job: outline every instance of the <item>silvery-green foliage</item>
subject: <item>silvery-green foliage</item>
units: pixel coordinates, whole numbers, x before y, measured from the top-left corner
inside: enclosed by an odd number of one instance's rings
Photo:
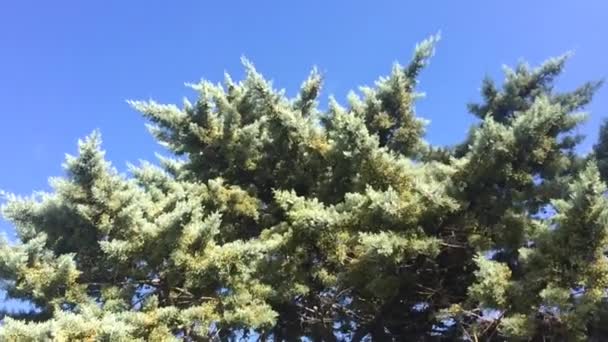
[[[389,76],[349,94],[346,106],[331,97],[326,110],[319,107],[323,76],[314,68],[293,99],[276,89],[245,59],[245,79],[237,82],[227,75],[221,85],[206,81],[190,85],[198,97],[179,106],[148,101],[128,101],[150,121],[150,133],[174,155],[159,157],[159,162],[130,166],[128,175],[118,173],[105,158],[97,131],[79,143],[78,155],[66,157],[64,177],[51,179],[52,191],[27,197],[9,196],[2,213],[15,226],[20,243],[0,242],[0,277],[9,296],[32,302],[37,310],[4,318],[0,338],[11,341],[70,340],[128,341],[213,340],[252,336],[265,340],[295,340],[305,337],[315,340],[426,340],[431,338],[482,340],[569,340],[606,337],[608,264],[604,258],[608,212],[603,181],[605,133],[590,158],[579,157],[572,150],[581,139],[575,131],[586,115],[578,111],[589,102],[599,83],[588,83],[571,92],[555,93],[553,83],[565,65],[566,57],[551,59],[534,70],[523,63],[507,71],[501,88],[487,78],[482,85],[482,102],[468,107],[479,119],[464,143],[453,147],[434,147],[423,140],[426,121],[416,115],[415,104],[422,94],[417,89],[418,77],[433,55],[438,36],[418,44],[408,65],[395,64]]]

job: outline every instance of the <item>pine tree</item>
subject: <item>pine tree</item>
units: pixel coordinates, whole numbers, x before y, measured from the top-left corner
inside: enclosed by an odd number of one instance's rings
[[[122,175],[105,159],[97,131],[79,143],[78,155],[66,157],[64,177],[51,180],[53,191],[28,197],[10,196],[2,209],[4,216],[14,224],[20,243],[0,242],[0,276],[9,297],[30,301],[36,309],[17,315],[6,313],[0,331],[2,340],[110,340],[114,341],[223,340],[246,338],[265,340],[432,340],[606,340],[608,269],[605,252],[608,241],[608,203],[605,197],[605,133],[589,158],[574,153],[581,138],[575,130],[586,116],[579,111],[590,102],[601,82],[589,82],[571,92],[555,93],[553,83],[564,67],[568,56],[550,59],[535,70],[523,63],[509,70],[501,88],[488,78],[482,82],[482,103],[468,106],[479,120],[464,143],[451,147],[434,147],[423,140],[426,121],[416,116],[417,79],[433,54],[437,36],[418,44],[408,65],[395,65],[390,75],[349,95],[346,107],[331,98],[325,111],[318,106],[323,76],[313,69],[295,98],[288,98],[244,59],[246,78],[236,83],[227,74],[222,85],[204,81],[190,86],[198,95],[193,104],[186,99],[181,107],[148,101],[130,101],[130,105],[150,120],[150,131],[174,156],[160,158],[157,165],[145,162]]]
[[[605,182],[608,181],[608,121],[604,119],[604,121],[600,127],[599,132],[598,142],[594,145],[593,150],[591,157],[595,158],[603,181]]]

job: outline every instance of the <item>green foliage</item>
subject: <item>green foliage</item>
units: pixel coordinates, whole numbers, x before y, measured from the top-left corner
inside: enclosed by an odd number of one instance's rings
[[[599,170],[603,181],[606,182],[608,179],[608,121],[604,120],[604,121],[600,127],[598,141],[594,146],[594,150],[592,156],[596,159]]]
[[[107,341],[226,340],[255,335],[262,340],[360,340],[370,337],[375,340],[579,340],[607,338],[608,306],[605,293],[608,286],[608,262],[604,255],[607,243],[608,205],[605,194],[607,130],[605,124],[592,156],[584,159],[573,152],[581,138],[574,132],[585,116],[578,111],[589,102],[600,83],[590,82],[571,92],[556,93],[552,84],[566,63],[566,57],[552,58],[534,70],[522,63],[507,73],[501,88],[487,78],[482,85],[482,103],[468,106],[479,119],[464,143],[453,147],[434,147],[423,141],[425,121],[415,115],[417,78],[433,54],[437,36],[420,43],[407,66],[395,65],[390,75],[349,96],[346,108],[331,98],[326,111],[318,107],[323,77],[313,69],[295,98],[286,97],[244,60],[246,78],[236,83],[227,75],[222,85],[204,81],[190,86],[199,95],[194,103],[185,100],[182,107],[147,101],[128,102],[150,120],[150,132],[175,156],[159,158],[159,167],[146,162],[131,167],[128,175],[119,174],[104,157],[98,132],[80,142],[78,155],[66,157],[64,177],[51,180],[53,191],[28,197],[9,196],[2,213],[16,228],[20,243],[0,242],[0,277],[9,296],[31,301],[37,308],[29,314],[6,316],[0,331],[1,340],[94,340]]]

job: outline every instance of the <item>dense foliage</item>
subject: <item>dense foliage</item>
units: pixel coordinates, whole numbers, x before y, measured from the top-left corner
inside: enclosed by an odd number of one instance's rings
[[[586,116],[580,111],[591,99],[600,82],[590,82],[570,92],[555,92],[553,82],[563,69],[568,56],[551,59],[535,69],[523,64],[508,70],[501,87],[488,78],[482,82],[482,102],[469,105],[469,111],[480,119],[464,142],[454,147],[433,147],[422,140],[426,122],[415,115],[417,77],[432,57],[436,36],[418,45],[407,66],[395,65],[390,75],[349,95],[346,107],[331,99],[325,111],[317,106],[323,77],[314,69],[293,100],[274,88],[245,60],[246,79],[236,83],[228,75],[220,86],[206,81],[192,85],[199,98],[181,106],[135,101],[129,103],[151,121],[151,133],[176,156],[131,167],[129,175],[119,174],[104,157],[98,132],[80,142],[78,156],[67,156],[65,177],[52,179],[53,192],[25,197],[9,196],[2,212],[17,230],[20,243],[0,242],[0,277],[9,296],[32,302],[34,311],[5,317],[0,332],[2,340],[74,340],[127,341],[206,340],[248,338],[266,340],[408,340],[518,340],[547,341],[608,339],[608,261],[605,255],[608,238],[608,206],[603,179],[608,172],[608,130],[605,126],[593,154],[581,157],[574,150],[582,138],[575,131]]]

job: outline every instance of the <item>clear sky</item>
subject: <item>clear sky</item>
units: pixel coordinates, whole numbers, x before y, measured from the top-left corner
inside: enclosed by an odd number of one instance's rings
[[[559,89],[570,89],[585,81],[608,76],[608,0],[488,1],[317,1],[157,1],[153,0],[53,1],[4,0],[0,9],[0,189],[21,194],[48,189],[47,177],[62,175],[61,165],[65,153],[75,153],[77,140],[97,128],[101,130],[108,158],[123,172],[127,163],[143,159],[154,160],[154,152],[162,151],[145,130],[143,119],[124,102],[128,99],[149,99],[180,103],[184,96],[195,96],[182,84],[203,78],[220,82],[225,71],[241,77],[240,57],[244,55],[253,61],[262,73],[293,96],[313,65],[317,65],[325,74],[324,98],[330,93],[343,100],[348,90],[371,83],[379,76],[388,74],[394,61],[408,62],[415,43],[440,30],[443,37],[429,68],[422,74],[420,88],[428,96],[417,105],[419,115],[431,120],[426,140],[436,144],[450,144],[462,140],[474,118],[466,112],[466,103],[477,99],[481,79],[486,73],[502,80],[501,66],[514,64],[522,58],[535,65],[549,57],[571,50],[576,53],[558,84]],[[581,131],[589,136],[580,151],[587,153],[595,140],[600,119],[608,114],[608,87],[604,87],[588,109],[593,115]],[[0,230],[8,230],[8,224],[0,222]]]

